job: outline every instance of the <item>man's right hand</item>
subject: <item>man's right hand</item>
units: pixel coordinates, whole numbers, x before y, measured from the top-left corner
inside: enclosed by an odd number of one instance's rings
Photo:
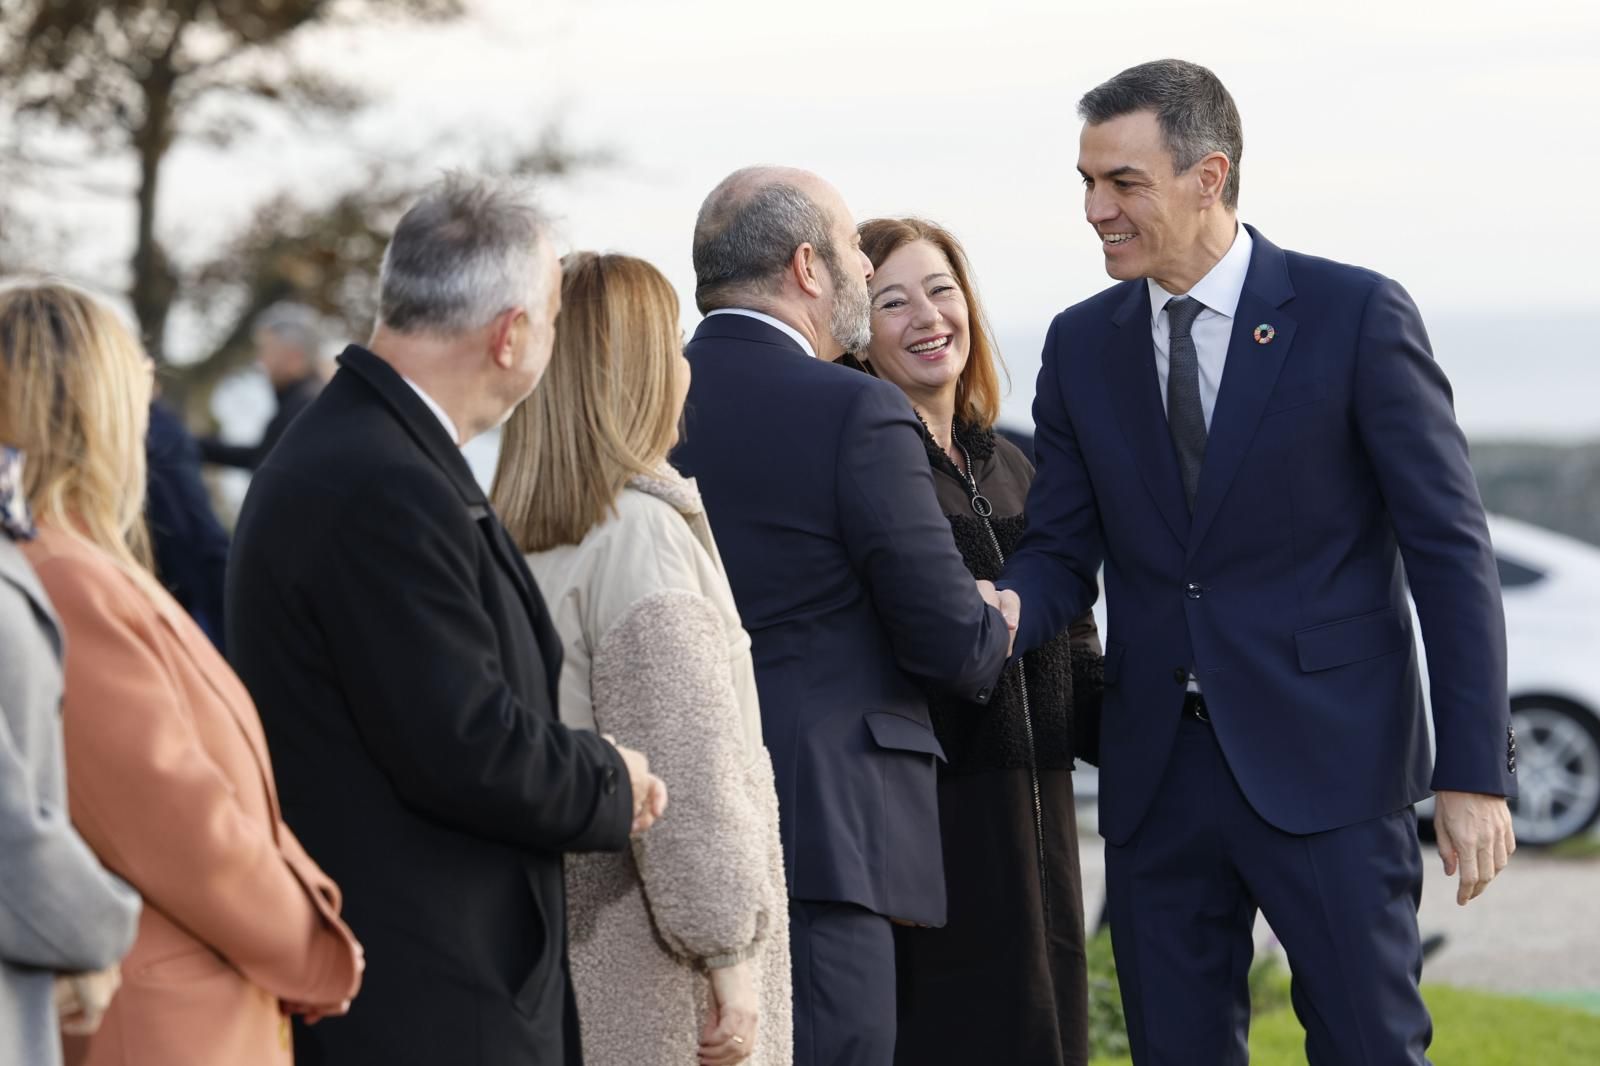
[[[1013,653],[1016,633],[1020,618],[1020,598],[1013,590],[997,590],[992,582],[980,579],[976,583],[981,596],[988,605],[1000,611],[1008,627],[1008,657]]]
[[[640,751],[618,744],[613,737],[608,734],[603,737],[614,746],[627,767],[633,798],[633,823],[630,831],[632,835],[637,835],[647,830],[663,815],[667,805],[667,791],[665,783],[650,771],[648,758]]]

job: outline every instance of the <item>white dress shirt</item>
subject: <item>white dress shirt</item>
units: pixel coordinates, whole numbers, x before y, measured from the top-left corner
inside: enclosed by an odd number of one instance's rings
[[[1164,307],[1174,296],[1188,295],[1205,306],[1192,324],[1191,334],[1197,353],[1200,393],[1206,426],[1209,431],[1223,375],[1235,314],[1250,263],[1253,242],[1247,230],[1240,224],[1231,248],[1187,294],[1169,293],[1153,279],[1147,279],[1151,308],[1151,324],[1160,394],[1164,410],[1167,400],[1167,385],[1170,362],[1169,349],[1170,323]]]
[[[794,339],[808,355],[816,359],[816,353],[811,343],[798,331],[788,324],[770,315],[757,311],[741,308],[721,308],[709,312],[705,317],[709,318],[718,315],[740,315],[764,322],[780,330]]]
[[[451,442],[459,448],[463,443],[453,421],[439,404],[425,391],[416,383],[409,378],[402,375],[402,379],[421,399],[424,403],[437,418],[445,430]]]

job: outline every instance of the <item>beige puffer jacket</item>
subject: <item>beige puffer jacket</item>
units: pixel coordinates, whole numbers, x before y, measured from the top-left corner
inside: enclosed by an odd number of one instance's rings
[[[792,1064],[792,1004],[786,897],[772,769],[763,743],[749,637],[743,629],[694,483],[664,467],[656,477],[635,477],[618,497],[615,514],[591,530],[583,541],[526,557],[565,646],[558,707],[564,724],[603,731],[646,753],[669,789],[666,817],[635,841],[631,853],[568,855],[565,862],[572,975],[578,1001],[584,1056],[589,1066],[692,1066],[708,1007],[707,968],[751,958],[761,999],[759,1031],[750,1064],[777,1066]]]

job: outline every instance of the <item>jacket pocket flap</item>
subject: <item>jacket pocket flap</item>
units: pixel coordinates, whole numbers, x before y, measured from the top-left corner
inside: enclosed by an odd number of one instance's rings
[[[1315,672],[1377,657],[1405,648],[1408,637],[1408,632],[1393,608],[1298,630],[1294,635],[1300,668],[1305,672]]]
[[[889,712],[870,712],[864,716],[868,728],[878,746],[887,749],[928,754],[945,761],[946,756],[935,735],[930,727],[907,717]]]

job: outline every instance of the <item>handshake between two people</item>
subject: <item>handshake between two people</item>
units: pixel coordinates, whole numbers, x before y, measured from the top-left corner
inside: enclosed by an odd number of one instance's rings
[[[1020,598],[1013,590],[997,590],[993,582],[981,579],[976,582],[980,594],[986,603],[1000,612],[1005,620],[1008,631],[1008,658],[1012,653],[1020,617]]]
[[[630,834],[636,836],[648,830],[665,812],[668,800],[666,783],[650,771],[648,758],[644,753],[620,744],[612,734],[602,734],[602,738],[613,746],[622,758],[627,769],[631,786],[633,803],[633,819]]]

